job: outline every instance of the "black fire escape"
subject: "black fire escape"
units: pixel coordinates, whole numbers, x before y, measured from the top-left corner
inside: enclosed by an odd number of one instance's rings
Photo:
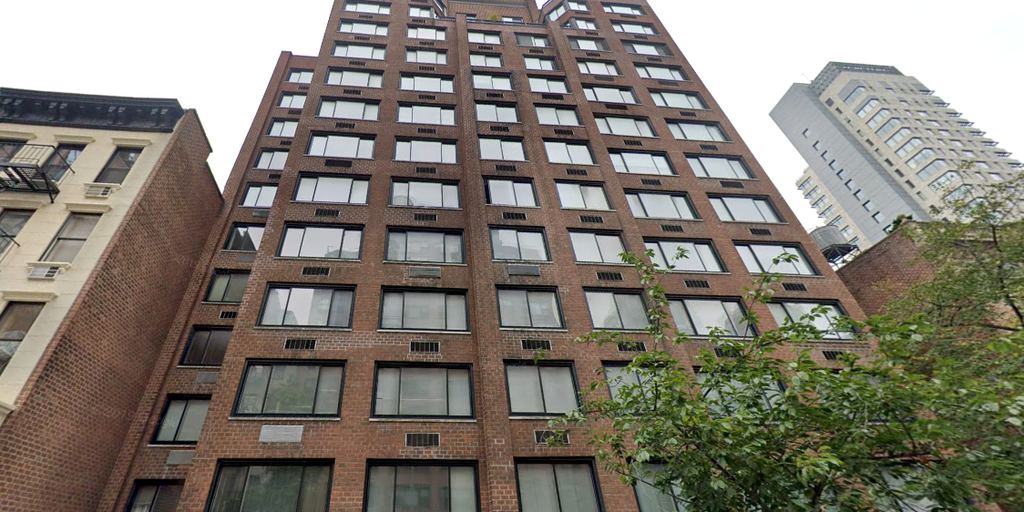
[[[21,144],[0,146],[0,192],[23,192],[48,194],[51,204],[60,191],[52,176],[57,173],[68,171],[73,172],[70,165],[55,147],[44,145]]]

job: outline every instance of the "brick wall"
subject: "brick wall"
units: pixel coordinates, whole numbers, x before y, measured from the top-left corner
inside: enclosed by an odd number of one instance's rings
[[[918,257],[918,247],[910,237],[901,231],[897,231],[873,246],[841,268],[837,273],[861,306],[867,315],[885,314],[884,305],[905,294],[911,286],[932,276],[931,266],[922,258]]]

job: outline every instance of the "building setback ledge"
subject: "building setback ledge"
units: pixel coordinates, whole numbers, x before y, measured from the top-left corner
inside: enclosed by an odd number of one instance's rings
[[[0,295],[4,301],[37,302],[48,302],[56,298],[57,294],[50,292],[28,291],[3,291]]]
[[[0,425],[2,425],[9,414],[15,410],[15,407],[12,405],[2,401],[0,401]]]

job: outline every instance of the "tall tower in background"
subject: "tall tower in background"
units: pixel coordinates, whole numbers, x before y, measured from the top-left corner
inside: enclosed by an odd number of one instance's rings
[[[899,215],[910,215],[916,220],[930,220],[948,199],[969,197],[973,187],[1004,181],[1019,172],[1023,166],[960,114],[913,77],[905,76],[894,67],[830,62],[810,84],[793,84],[773,110],[770,115],[809,165],[796,183],[825,222],[838,227],[849,240],[866,249],[886,236],[893,220]]]

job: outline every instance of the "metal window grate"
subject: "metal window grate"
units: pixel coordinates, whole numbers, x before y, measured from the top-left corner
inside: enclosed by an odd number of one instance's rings
[[[517,167],[513,165],[504,165],[498,164],[494,167],[496,171],[511,172],[517,172]]]
[[[354,36],[353,39],[359,41],[369,41],[372,39],[366,36]]]
[[[521,339],[522,350],[551,350],[551,342],[548,340],[526,339]]]
[[[826,360],[834,361],[839,359],[844,352],[840,351],[827,350],[823,350],[822,353]]]
[[[354,95],[361,95],[362,91],[361,91],[357,89],[343,89],[343,94]]]
[[[613,281],[623,281],[623,275],[618,272],[597,272],[597,276],[598,280]]]
[[[490,126],[489,129],[493,132],[508,132],[510,131],[509,127],[503,126]]]
[[[491,98],[504,98],[504,94],[502,93],[486,93],[486,97]]]
[[[607,76],[594,76],[593,78],[596,80],[601,81],[605,81],[609,82],[614,81],[614,78]]]
[[[604,223],[602,216],[594,216],[580,215],[580,221],[584,223]]]
[[[642,141],[628,140],[624,140],[623,143],[627,146],[635,146],[633,147],[639,146],[643,146],[643,145]]]
[[[503,219],[508,220],[527,220],[527,214],[518,212],[502,212]]]
[[[711,289],[710,284],[707,280],[684,280],[685,286],[688,288]]]
[[[440,447],[440,433],[406,433],[406,447]]]
[[[571,169],[566,169],[566,173],[569,175],[578,176],[585,176],[589,175],[587,170],[579,169],[575,169],[569,168]]]
[[[698,117],[696,113],[695,112],[681,111],[679,113],[680,116],[689,117],[695,118]]]
[[[528,53],[535,54],[543,54],[544,52],[544,50],[536,49],[530,49],[529,48]]]
[[[783,288],[787,291],[797,291],[804,292],[808,291],[807,287],[801,283],[783,283]]]
[[[314,217],[340,217],[340,210],[334,209],[327,209],[319,208],[314,211]]]
[[[353,66],[361,67],[365,67],[366,63],[361,61],[357,61],[351,60],[353,61],[349,61],[349,64]]]
[[[418,213],[414,215],[414,220],[419,221],[437,221],[437,214],[426,214]]]
[[[345,129],[355,129],[356,125],[354,123],[340,122],[336,122],[335,125],[336,128]]]
[[[437,169],[433,167],[416,167],[415,170],[416,173],[427,174],[435,174],[437,173]]]
[[[351,168],[353,165],[352,161],[348,160],[341,160],[329,159],[325,161],[325,166],[332,167],[347,168]]]
[[[418,95],[418,99],[423,100],[434,100],[437,98],[433,95]]]
[[[552,444],[561,446],[569,444],[569,440],[568,433],[549,430],[534,430],[536,444],[541,445],[545,445]]]
[[[330,268],[326,267],[303,267],[302,272],[302,276],[330,276]]]
[[[284,345],[284,349],[289,350],[315,350],[317,341],[316,339],[286,339]]]
[[[435,67],[433,66],[420,66],[418,67],[419,71],[435,71]]]
[[[771,236],[772,234],[771,230],[766,228],[750,228],[750,232],[752,235],[765,236]]]
[[[235,311],[222,311],[220,314],[220,319],[236,319],[239,312]]]
[[[722,357],[728,358],[732,358],[737,356],[736,350],[728,350],[724,348],[720,347],[714,347],[714,352],[717,357],[724,358]]]
[[[641,183],[644,185],[653,186],[661,186],[662,184],[661,180],[655,179],[641,179]]]
[[[647,57],[647,61],[652,62],[663,62],[663,59],[654,57]]]
[[[435,134],[437,133],[436,129],[430,128],[418,128],[416,133],[423,134]]]
[[[683,226],[673,225],[661,225],[662,231],[667,232],[671,232],[680,233],[684,232]]]
[[[554,129],[554,133],[559,135],[574,136],[574,132],[572,130],[562,129]]]
[[[434,42],[424,41],[419,41],[418,44],[422,46],[434,47],[435,45],[435,43]]]
[[[718,151],[719,149],[717,145],[709,144],[700,144],[700,148],[704,150],[713,151]]]
[[[601,55],[600,53],[590,52],[586,52],[586,56],[593,57],[601,57]]]
[[[478,44],[477,49],[482,50],[493,50],[493,47],[491,46],[479,45]]]
[[[642,342],[620,342],[616,344],[619,352],[646,352],[647,350],[646,345]]]
[[[744,188],[744,184],[742,182],[721,180],[719,185],[725,188]]]
[[[410,342],[410,352],[415,353],[440,353],[440,342],[425,342],[421,341],[419,342],[413,341],[415,342]]]

